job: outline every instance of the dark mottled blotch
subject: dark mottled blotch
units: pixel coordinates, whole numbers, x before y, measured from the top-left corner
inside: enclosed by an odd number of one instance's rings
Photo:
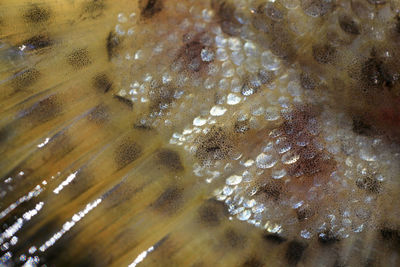
[[[242,267],[261,267],[265,266],[262,261],[254,257],[252,257],[243,262]]]
[[[139,7],[141,11],[141,16],[146,19],[151,18],[158,13],[162,11],[163,7],[163,1],[161,0],[139,0]]]
[[[295,241],[290,241],[288,245],[286,250],[285,257],[288,263],[292,265],[295,265],[299,263],[303,256],[304,252],[307,247],[307,245],[301,242],[294,240]]]
[[[283,237],[278,234],[276,234],[266,233],[262,236],[264,240],[270,243],[279,245],[280,244],[284,243],[287,239]]]
[[[156,200],[152,205],[154,208],[165,213],[170,214],[176,212],[182,204],[183,202],[183,189],[177,186],[172,186],[168,188],[156,199]]]
[[[241,234],[240,232],[236,231],[232,228],[227,228],[229,229],[225,230],[224,235],[227,245],[228,245],[233,248],[240,248],[244,247],[246,242],[246,238],[245,235]]]
[[[315,45],[312,47],[312,51],[313,57],[318,63],[325,64],[332,63],[334,60],[336,56],[336,49],[330,45],[328,44],[322,44],[320,45]]]
[[[37,51],[44,48],[49,47],[53,44],[53,42],[47,34],[40,34],[35,36],[34,36],[22,42],[22,46],[23,45],[26,47],[24,51]]]
[[[330,231],[325,231],[327,232],[320,233],[318,236],[318,240],[320,244],[325,245],[331,245],[336,243],[340,241],[340,240],[335,234]]]
[[[106,93],[112,89],[113,83],[112,81],[107,74],[103,73],[98,73],[100,74],[95,75],[93,79],[93,87],[98,91],[104,93]]]
[[[359,24],[348,15],[340,15],[338,19],[340,27],[343,31],[349,34],[354,35],[359,35],[360,33],[360,28]]]
[[[216,200],[214,199],[209,199],[204,202],[200,207],[198,211],[199,219],[200,223],[201,223],[206,226],[212,226],[210,227],[218,226],[221,222],[222,220],[227,219],[229,215],[228,210],[224,203]]]
[[[142,149],[139,144],[136,143],[133,139],[134,138],[125,138],[116,148],[114,154],[115,163],[117,164],[118,168],[122,168],[139,158],[141,154],[142,150]]]
[[[133,109],[133,102],[130,100],[124,97],[117,95],[112,96],[120,103],[124,105],[124,106],[130,108],[128,109]]]
[[[89,51],[85,48],[78,48],[80,49],[76,49],[71,53],[67,56],[67,63],[76,69],[81,69],[88,66],[92,63],[92,61],[89,55]]]
[[[106,6],[104,2],[104,0],[91,0],[83,5],[83,10],[81,16],[82,19],[91,18],[91,19],[95,19],[101,16]]]
[[[45,122],[52,119],[60,114],[62,110],[62,104],[61,100],[56,96],[58,95],[51,95],[51,96],[36,103],[28,110],[28,117],[33,119],[41,123]]]
[[[164,166],[168,169],[176,172],[181,171],[184,169],[179,153],[173,150],[169,149],[161,149],[157,154],[157,159],[160,164]]]
[[[378,178],[371,176],[365,176],[367,177],[362,177],[357,179],[356,182],[357,187],[371,194],[377,194],[381,192],[382,190],[382,182],[376,179]]]
[[[32,5],[23,15],[24,18],[27,23],[36,24],[47,22],[50,19],[51,13],[49,8],[41,6],[37,5]]]
[[[22,90],[27,88],[35,84],[38,80],[41,75],[41,73],[35,68],[31,68],[26,70],[16,73],[14,78],[11,82],[11,86],[16,90]]]
[[[106,48],[109,61],[114,57],[116,56],[118,49],[121,43],[121,41],[119,37],[113,32],[110,32],[107,37],[106,40]]]
[[[102,124],[108,121],[109,119],[109,113],[107,107],[101,104],[97,106],[89,113],[88,118],[88,120],[97,124]]]
[[[212,162],[212,161],[224,159],[228,157],[232,151],[233,147],[231,138],[222,128],[218,127],[212,127],[206,135],[201,137],[198,141],[199,144],[196,151],[195,156],[205,164]]]

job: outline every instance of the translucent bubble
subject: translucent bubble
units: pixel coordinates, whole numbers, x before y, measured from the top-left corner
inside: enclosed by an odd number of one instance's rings
[[[230,93],[229,95],[228,93],[227,100],[227,104],[230,105],[234,105],[238,104],[241,100],[240,96],[236,95],[237,94]]]
[[[261,63],[264,68],[268,70],[273,71],[279,69],[280,65],[279,59],[277,59],[270,51],[266,51],[262,53],[261,58]]]
[[[232,54],[232,60],[235,65],[239,66],[243,63],[244,59],[244,56],[242,52],[240,51],[233,51]]]
[[[240,183],[241,183],[242,179],[242,177],[237,175],[234,175],[230,176],[230,177],[226,179],[226,184],[231,185],[236,185]]]
[[[228,110],[224,107],[216,105],[211,108],[210,113],[213,116],[221,116]]]
[[[275,107],[268,107],[265,111],[265,116],[266,120],[270,121],[274,121],[278,119],[279,119],[280,115],[279,114],[279,110]]]
[[[275,179],[280,179],[284,177],[287,173],[285,169],[281,169],[279,170],[274,170],[271,175],[272,178]]]
[[[291,149],[291,144],[288,142],[286,137],[280,137],[282,138],[278,138],[275,143],[276,144],[275,147],[278,153],[281,154],[285,153]]]
[[[207,49],[202,49],[201,53],[201,57],[202,61],[207,62],[211,62],[214,58],[214,54],[211,50]]]
[[[231,195],[233,193],[233,189],[231,187],[227,186],[226,185],[223,189],[223,194],[227,196]]]
[[[243,211],[237,215],[237,217],[238,219],[243,221],[247,220],[251,217],[251,213],[250,210],[245,210]]]
[[[377,160],[377,156],[372,153],[373,152],[366,150],[368,149],[360,149],[359,153],[359,157],[364,160],[367,161],[375,161]]]
[[[277,163],[277,159],[273,155],[262,153],[258,155],[256,159],[256,166],[259,168],[263,169],[267,169],[272,167]]]
[[[257,202],[253,199],[249,200],[248,200],[244,202],[244,207],[249,208],[251,208],[257,204]]]
[[[257,48],[253,42],[249,41],[247,41],[244,46],[244,50],[247,56],[252,55],[250,56],[254,56],[258,55],[258,53]]]
[[[232,77],[234,74],[234,69],[231,63],[229,62],[224,62],[222,65],[222,70],[221,68],[222,74],[225,77]]]
[[[291,151],[289,152],[288,152],[282,156],[282,162],[285,164],[292,164],[296,162],[297,162],[297,161],[300,157],[300,155],[298,153]]]
[[[207,120],[204,118],[200,117],[196,117],[193,121],[193,125],[196,126],[202,126],[206,124]]]
[[[237,50],[241,49],[242,45],[242,44],[239,38],[236,38],[232,37],[234,38],[229,38],[228,43],[228,47],[232,50]]]

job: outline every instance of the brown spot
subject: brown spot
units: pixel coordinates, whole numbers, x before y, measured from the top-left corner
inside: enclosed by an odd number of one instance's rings
[[[80,17],[82,19],[86,19],[90,18],[91,19],[95,19],[101,16],[106,6],[105,5],[104,0],[91,0],[83,5],[82,13]]]
[[[379,88],[381,89],[385,87],[390,88],[393,86],[395,78],[393,76],[390,72],[387,65],[379,59],[373,56],[362,64],[361,71],[361,80],[365,86],[361,89],[365,92],[367,92],[369,88]]]
[[[16,77],[11,81],[11,85],[16,91],[20,90],[25,89],[35,84],[38,80],[41,75],[41,74],[38,70],[34,68],[31,68],[26,70],[19,72],[14,75]]]
[[[328,44],[324,44],[320,45],[315,45],[312,47],[312,51],[313,57],[318,63],[325,64],[332,63],[334,60],[336,56],[336,49]]]
[[[286,241],[287,241],[287,239],[283,237],[278,234],[273,234],[267,233],[263,235],[263,239],[268,242],[270,243],[277,244],[277,245],[281,244]]]
[[[164,110],[168,109],[170,105],[174,100],[175,88],[169,86],[154,84],[150,90],[149,93],[149,98],[151,102],[150,105],[150,112],[151,116],[160,116],[164,114]]]
[[[308,246],[303,243],[298,241],[290,241],[287,248],[285,255],[285,257],[289,264],[293,265],[297,265],[299,263],[303,256],[304,252],[307,247]]]
[[[216,14],[217,20],[220,25],[223,32],[227,34],[232,36],[236,36],[240,34],[240,29],[241,25],[237,20],[235,17],[235,6],[232,4],[226,1],[220,0],[211,0],[211,5],[212,9],[216,11]]]
[[[61,113],[62,109],[62,103],[59,98],[55,95],[51,95],[51,96],[34,104],[27,112],[28,117],[33,119],[38,122],[43,123],[47,121],[52,119]]]
[[[257,193],[258,195],[260,194],[267,199],[271,199],[275,201],[278,201],[280,198],[284,190],[284,185],[282,181],[274,180],[270,180],[259,189]]]
[[[223,202],[218,201],[214,199],[209,199],[203,203],[199,209],[198,213],[200,222],[204,225],[207,226],[218,226],[224,218],[226,220],[229,214],[227,208]]]
[[[380,193],[382,190],[382,182],[378,181],[376,178],[376,177],[367,176],[367,177],[358,178],[356,181],[356,185],[361,189],[365,190],[369,193],[376,194]]]
[[[249,121],[247,120],[243,120],[239,121],[236,121],[234,127],[234,131],[237,133],[243,133],[247,132],[250,128]]]
[[[93,79],[93,84],[94,88],[100,92],[105,93],[112,89],[113,84],[112,82],[107,75],[108,74],[102,73],[98,73]]]
[[[307,72],[302,72],[300,75],[300,83],[303,88],[307,90],[311,90],[315,89],[316,85],[316,80],[314,76],[313,78],[313,75]]]
[[[23,41],[21,45],[23,45],[26,47],[24,51],[36,51],[50,46],[54,43],[53,42],[49,37],[48,35],[44,34],[40,34],[35,36],[34,36],[24,41]]]
[[[116,148],[114,154],[115,163],[117,164],[118,168],[122,168],[139,158],[141,154],[142,150],[142,149],[139,144],[136,143],[133,139],[134,138],[125,138]]]
[[[349,16],[347,15],[342,15],[338,17],[339,23],[339,24],[342,30],[347,33],[350,34],[355,35],[359,35],[360,33],[360,27],[358,23]]]
[[[352,121],[353,123],[353,125],[352,130],[357,134],[362,135],[369,136],[373,134],[373,130],[371,125],[367,123],[365,119],[361,117],[354,117]]]
[[[133,102],[130,100],[124,97],[117,95],[112,96],[120,103],[124,105],[124,106],[130,108],[128,109],[133,109]]]
[[[113,32],[110,32],[106,40],[106,48],[109,62],[113,57],[115,57],[116,56],[118,49],[121,43],[121,41],[119,37]]]
[[[308,219],[314,215],[315,213],[314,209],[313,209],[308,205],[307,204],[302,206],[297,209],[296,210],[297,217],[300,222],[304,221],[304,220]]]
[[[47,22],[50,18],[51,14],[50,10],[48,8],[37,5],[34,5],[26,11],[23,15],[24,18],[27,23],[36,24]]]
[[[267,266],[263,264],[259,259],[253,257],[248,259],[240,266],[245,267],[260,267]]]
[[[231,153],[233,149],[232,139],[228,135],[222,128],[213,126],[206,135],[199,138],[198,143],[197,149],[195,155],[198,159],[202,161],[203,164],[208,164],[216,160],[226,159]]]
[[[88,120],[97,124],[102,124],[108,121],[109,119],[109,114],[108,110],[104,105],[100,104],[93,109],[88,116]]]
[[[170,214],[176,212],[178,208],[182,205],[183,201],[183,189],[176,186],[172,186],[165,190],[157,199],[152,205],[154,208],[165,213]]]
[[[233,229],[230,228],[226,230],[224,234],[225,240],[226,240],[228,245],[233,248],[241,248],[245,246],[246,239],[245,236],[239,233]]]
[[[91,61],[88,50],[85,48],[81,48],[79,49],[75,49],[72,53],[67,56],[67,63],[76,69],[81,69],[88,66],[92,63],[92,59]]]
[[[161,0],[139,0],[139,7],[141,11],[141,15],[142,17],[147,19],[151,18],[155,15],[162,11],[163,7],[163,1]]]
[[[179,154],[175,151],[168,149],[161,149],[157,154],[157,158],[159,163],[164,166],[168,168],[169,170],[177,172],[182,171],[184,168],[181,161]]]
[[[333,1],[331,0],[301,0],[301,7],[306,14],[312,17],[320,17],[326,14],[332,10],[333,6]]]

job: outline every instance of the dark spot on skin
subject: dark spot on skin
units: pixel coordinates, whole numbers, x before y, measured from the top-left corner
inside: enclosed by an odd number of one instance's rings
[[[116,148],[114,154],[115,163],[117,164],[118,168],[122,168],[139,158],[141,154],[142,150],[142,148],[131,138],[125,138]]]
[[[274,234],[266,233],[262,236],[264,240],[270,243],[277,244],[277,245],[281,244],[286,241],[287,241],[287,239],[283,237],[278,234]]]
[[[10,133],[8,129],[9,128],[4,127],[6,128],[1,128],[0,131],[0,144],[4,144],[8,139],[10,137]]]
[[[275,21],[282,21],[285,15],[283,7],[282,9],[279,5],[270,2],[270,3],[267,4],[264,10],[264,13],[271,19]]]
[[[222,0],[211,0],[211,5],[212,9],[216,11],[216,14],[217,20],[220,25],[223,32],[231,36],[236,36],[240,34],[240,29],[241,25],[237,20],[235,17],[235,6],[232,4]]]
[[[82,20],[90,18],[91,19],[95,19],[101,16],[102,15],[105,8],[105,5],[103,0],[93,0],[89,2],[84,4],[82,13],[80,17]]]
[[[172,171],[179,172],[177,171],[181,171],[185,168],[183,166],[179,155],[178,152],[168,149],[161,149],[157,154],[157,158],[159,163],[167,168]]]
[[[331,11],[333,7],[333,1],[329,0],[301,0],[301,7],[306,14],[312,17],[320,17]]]
[[[23,15],[24,18],[27,23],[36,24],[47,22],[50,18],[50,15],[51,13],[49,9],[41,6],[35,5],[34,4],[31,8],[26,11]]]
[[[125,106],[131,109],[133,109],[133,102],[130,100],[124,97],[117,95],[113,95],[114,99],[119,100],[117,101],[121,103]]]
[[[270,84],[274,79],[274,73],[271,71],[260,70],[257,75],[257,76],[259,80],[262,84]]]
[[[387,243],[392,246],[399,251],[400,251],[400,231],[392,228],[386,227],[384,227],[380,229],[380,234],[382,239]]]
[[[271,199],[275,201],[278,201],[283,191],[284,186],[282,182],[281,181],[277,181],[273,180],[275,181],[270,181],[261,187],[257,193],[258,194],[260,194],[267,199]]]
[[[371,125],[367,123],[365,119],[360,117],[354,117],[352,121],[353,123],[352,131],[360,135],[369,136],[373,134],[373,130]]]
[[[320,233],[318,236],[318,240],[320,244],[325,245],[331,245],[336,243],[340,241],[340,240],[335,234],[330,231],[325,231],[327,232]]]
[[[174,100],[174,95],[175,89],[169,86],[160,85],[152,85],[152,87],[150,91],[149,92],[149,98],[151,102],[150,105],[150,115],[153,116],[160,116],[164,114],[164,110],[166,110]]]
[[[350,34],[355,35],[359,35],[360,33],[360,28],[359,24],[350,17],[351,16],[346,15],[342,15],[338,17],[339,23],[339,24],[342,30],[347,33]]]
[[[300,222],[305,220],[313,216],[315,213],[313,209],[307,205],[303,205],[297,209],[296,210],[297,217]]]
[[[71,54],[70,53],[67,57],[67,63],[76,69],[81,69],[88,66],[92,63],[92,59],[91,61],[88,50],[85,48],[75,49]]]
[[[28,117],[33,119],[41,123],[45,122],[54,118],[60,114],[62,110],[62,105],[60,99],[55,95],[54,95],[49,96],[49,97],[34,104],[27,112]]]
[[[112,89],[113,84],[109,77],[104,73],[98,73],[93,79],[93,87],[98,91],[103,93],[107,93],[108,91]]]
[[[312,51],[313,57],[318,63],[325,64],[332,63],[334,60],[336,56],[336,49],[328,44],[324,44],[320,45],[315,45],[312,47]]]
[[[261,267],[265,266],[259,259],[255,258],[252,258],[248,259],[240,266],[245,267]]]
[[[34,36],[24,41],[20,46],[23,45],[27,48],[24,49],[24,51],[36,51],[50,46],[54,43],[53,42],[48,35],[44,34],[41,34]]]
[[[243,133],[247,132],[250,128],[249,121],[247,120],[243,120],[239,121],[236,121],[234,127],[234,131],[237,133]]]
[[[108,121],[109,119],[109,115],[107,107],[103,106],[105,105],[100,104],[93,109],[88,116],[88,120],[97,124],[102,124]]]
[[[31,68],[15,74],[15,78],[11,81],[11,85],[14,89],[18,91],[19,90],[25,89],[35,84],[38,80],[41,75],[39,71],[35,68]]]
[[[383,61],[373,56],[362,64],[361,71],[361,80],[364,84],[363,91],[366,92],[368,91],[368,88],[391,88],[394,83],[394,77],[390,73]]]
[[[121,43],[121,41],[119,37],[113,32],[110,32],[106,40],[106,48],[109,61],[115,56],[116,56],[118,49]]]
[[[158,13],[162,11],[163,7],[163,5],[162,0],[139,0],[139,7],[141,10],[141,15],[142,17],[147,19],[151,18]]]
[[[152,205],[154,208],[165,213],[170,214],[176,212],[178,208],[179,209],[183,202],[183,189],[176,186],[171,186],[173,187],[170,187],[162,193]]]
[[[312,74],[311,74],[307,72],[302,72],[300,75],[300,83],[303,88],[307,90],[311,90],[315,89],[316,85],[316,83],[315,79]]]
[[[297,265],[300,261],[303,256],[305,250],[307,246],[305,244],[295,240],[289,242],[285,255],[285,257],[289,264],[293,265]]]
[[[199,144],[195,153],[195,157],[202,161],[203,164],[206,164],[216,160],[226,159],[230,154],[233,148],[232,144],[232,140],[230,138],[222,128],[218,127],[212,127],[209,132],[200,138],[197,143]]]
[[[358,188],[365,190],[369,193],[373,194],[377,194],[381,192],[382,190],[382,182],[378,181],[375,177],[368,176],[366,177],[359,178],[356,180],[356,184]]]
[[[198,211],[198,214],[200,222],[201,223],[206,226],[214,227],[219,225],[223,219],[227,219],[229,215],[228,210],[225,204],[225,203],[218,201],[214,199],[209,199],[204,202],[201,206]]]
[[[245,246],[246,239],[245,236],[239,233],[233,229],[229,228],[224,233],[225,240],[226,240],[228,245],[233,248],[240,248]]]

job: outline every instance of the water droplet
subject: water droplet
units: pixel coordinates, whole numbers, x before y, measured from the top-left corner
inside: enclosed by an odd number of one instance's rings
[[[202,125],[206,124],[207,120],[203,118],[199,117],[196,117],[193,121],[193,125],[196,126],[204,126]]]
[[[275,179],[279,179],[283,178],[286,174],[287,173],[285,169],[280,169],[282,170],[274,170],[271,175],[272,178]]]
[[[216,106],[218,105],[211,107],[210,114],[213,116],[222,116],[227,110],[226,108],[222,106]]]
[[[238,95],[231,93],[227,96],[227,104],[230,105],[234,105],[238,104],[241,100],[241,99]]]
[[[205,62],[211,62],[214,58],[214,53],[208,49],[204,48],[203,50],[202,48],[201,55],[201,59]]]
[[[250,210],[245,210],[243,211],[237,215],[237,217],[238,219],[243,221],[247,220],[251,217],[251,213]]]
[[[286,137],[280,137],[282,138],[278,138],[275,143],[277,145],[275,146],[278,152],[278,153],[282,154],[285,153],[291,149],[291,144],[287,141]]]
[[[231,185],[236,185],[240,183],[241,183],[242,179],[242,177],[237,175],[234,175],[230,176],[230,177],[226,179],[226,184]]]
[[[359,153],[359,157],[364,160],[367,161],[376,161],[377,159],[376,155],[372,154],[371,151],[366,150],[368,149],[360,149]]]
[[[273,167],[276,163],[277,161],[276,157],[273,156],[268,154],[262,153],[258,155],[256,159],[256,165],[258,168],[265,169]]]
[[[274,121],[278,119],[279,119],[280,116],[279,113],[278,109],[275,107],[268,107],[265,112],[266,115],[265,116],[266,120],[270,121]]]
[[[261,58],[261,63],[265,69],[272,71],[279,69],[280,65],[280,63],[278,59],[269,51],[266,51],[262,53]]]
[[[297,162],[297,161],[300,157],[300,155],[295,152],[291,151],[289,152],[288,152],[282,156],[282,162],[285,164],[292,164],[296,162]]]

